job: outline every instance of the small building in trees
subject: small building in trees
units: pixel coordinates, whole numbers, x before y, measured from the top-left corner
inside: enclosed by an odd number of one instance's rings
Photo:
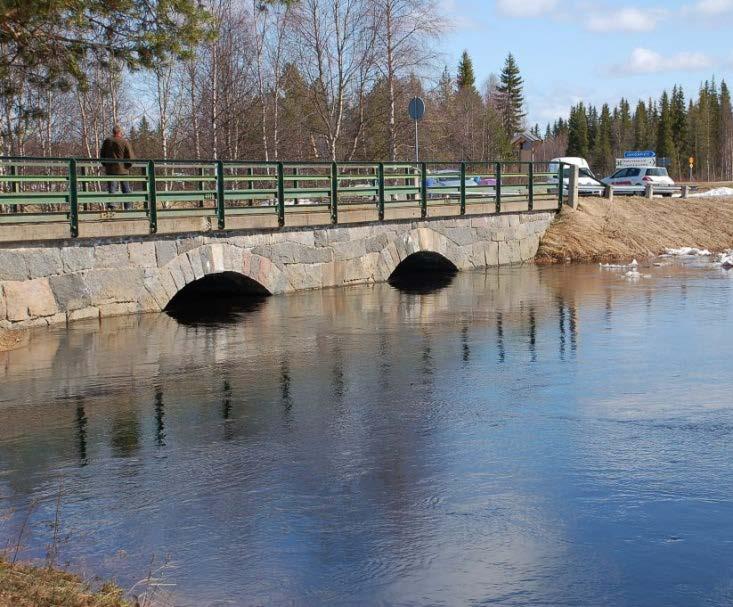
[[[541,138],[531,131],[525,130],[515,136],[512,140],[512,147],[521,162],[533,162],[535,157],[535,150],[542,142]]]

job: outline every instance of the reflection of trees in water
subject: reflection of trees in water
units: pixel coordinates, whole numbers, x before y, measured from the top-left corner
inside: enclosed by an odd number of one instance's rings
[[[462,324],[461,333],[461,342],[462,360],[464,364],[468,364],[470,361],[470,355],[471,353],[469,341],[469,328],[468,323],[464,320]]]
[[[155,387],[155,417],[156,439],[156,445],[159,447],[165,447],[165,441],[166,436],[165,431],[165,415],[162,390],[159,385]]]
[[[76,408],[75,417],[75,424],[77,436],[79,466],[83,467],[88,464],[87,445],[87,433],[88,421],[85,410],[83,397],[79,397]]]
[[[283,409],[283,414],[287,419],[290,415],[293,407],[293,400],[291,390],[291,377],[290,364],[287,355],[285,355],[280,362],[280,392]]]
[[[504,341],[504,324],[503,315],[500,311],[496,315],[497,344],[499,361],[502,363],[506,361],[506,351]]]
[[[558,312],[559,324],[559,355],[561,360],[565,361],[566,345],[569,340],[570,343],[570,349],[573,354],[577,353],[578,339],[578,311],[575,304],[568,305],[561,295],[556,300]],[[607,310],[606,314],[610,314]]]
[[[537,342],[537,329],[535,308],[533,305],[529,307],[529,321],[530,335],[529,344],[530,358],[533,363],[537,362],[537,350],[536,346]]]
[[[113,418],[111,424],[111,442],[112,452],[115,457],[126,458],[134,455],[140,450],[140,424],[136,410],[119,411]]]

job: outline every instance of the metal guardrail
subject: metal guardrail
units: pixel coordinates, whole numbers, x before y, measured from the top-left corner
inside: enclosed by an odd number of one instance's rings
[[[530,212],[540,199],[557,201],[558,209],[562,206],[563,188],[558,188],[564,166],[560,164],[558,173],[548,171],[548,163],[514,162],[272,162],[250,161],[130,160],[130,175],[105,175],[102,166],[119,160],[22,157],[0,157],[0,219],[3,223],[28,223],[50,221],[68,221],[71,237],[79,236],[79,223],[85,220],[148,219],[150,233],[156,233],[160,217],[191,216],[214,216],[219,230],[225,229],[228,216],[247,214],[276,214],[278,226],[285,226],[287,216],[293,213],[328,211],[332,225],[339,223],[339,209],[367,204],[376,207],[376,220],[385,220],[385,210],[393,206],[419,206],[421,218],[427,217],[430,205],[456,204],[462,216],[470,205],[492,203],[497,214],[507,202],[525,201]],[[107,193],[106,186],[110,182],[126,181],[132,187],[129,193]]]

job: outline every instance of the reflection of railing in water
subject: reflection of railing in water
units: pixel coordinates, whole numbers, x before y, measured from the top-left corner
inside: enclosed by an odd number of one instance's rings
[[[240,215],[276,215],[278,226],[285,226],[289,215],[319,212],[328,216],[327,223],[339,224],[339,210],[366,205],[375,211],[374,220],[385,221],[385,208],[416,207],[424,219],[432,205],[455,205],[458,215],[464,215],[470,205],[489,204],[493,212],[502,213],[506,204],[518,202],[524,205],[520,210],[533,211],[537,202],[557,202],[558,207],[562,205],[563,191],[558,185],[563,164],[556,173],[550,169],[549,163],[509,162],[428,162],[414,163],[357,161],[351,162],[303,162],[130,160],[130,175],[106,175],[100,167],[120,160],[61,158],[0,157],[0,210],[9,211],[1,218],[4,223],[42,222],[68,222],[71,237],[79,236],[79,222],[118,219],[148,220],[150,233],[158,232],[158,218],[211,217],[219,229],[225,229],[228,217]],[[129,193],[103,191],[108,182],[127,181],[133,188]]]

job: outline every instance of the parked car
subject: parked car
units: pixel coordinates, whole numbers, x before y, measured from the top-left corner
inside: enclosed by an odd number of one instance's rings
[[[460,187],[461,181],[459,172],[455,170],[440,170],[429,173],[427,180],[427,188],[448,187]],[[466,187],[489,186],[494,186],[496,183],[495,179],[483,178],[476,176],[466,176],[465,183]]]
[[[610,176],[602,180],[604,184],[613,186],[615,191],[628,194],[642,193],[649,184],[653,185],[655,192],[659,193],[665,196],[671,196],[677,189],[674,182],[669,176],[666,168],[662,167],[627,167],[620,168]]]
[[[604,191],[604,185],[593,173],[585,159],[577,157],[562,157],[551,160],[547,171],[553,174],[547,181],[552,184],[557,184],[559,168],[560,163],[567,165],[563,169],[563,182],[565,187],[568,188],[571,166],[579,166],[579,191],[580,195],[602,195]]]

